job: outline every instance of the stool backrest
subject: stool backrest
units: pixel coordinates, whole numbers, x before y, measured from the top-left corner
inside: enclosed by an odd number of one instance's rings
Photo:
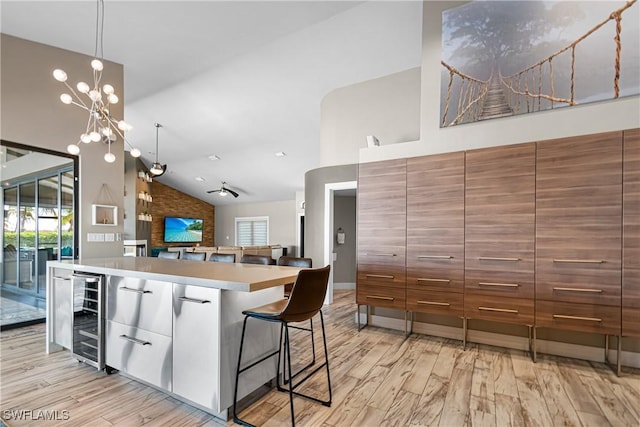
[[[306,258],[287,256],[281,256],[278,260],[277,265],[282,266],[289,266],[305,268],[312,268],[312,258]]]
[[[184,252],[183,255],[181,259],[187,260],[204,261],[205,261],[206,257],[206,253],[204,252]]]
[[[235,263],[236,257],[237,256],[233,253],[228,254],[226,253],[212,253],[208,261],[219,262]]]
[[[158,258],[171,259],[179,259],[180,253],[181,252],[172,252],[166,251],[162,251],[158,253]]]
[[[271,256],[263,255],[257,255],[247,254],[243,255],[240,262],[243,263],[253,264],[270,265],[275,265],[275,260]]]
[[[280,315],[281,320],[289,322],[297,322],[307,320],[314,316],[322,307],[327,289],[330,270],[330,265],[325,267],[316,269],[304,269],[300,271],[292,290],[287,304]]]

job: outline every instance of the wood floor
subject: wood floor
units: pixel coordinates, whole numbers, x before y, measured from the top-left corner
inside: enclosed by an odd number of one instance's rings
[[[541,355],[535,365],[523,351],[470,344],[463,352],[460,342],[415,334],[405,340],[401,333],[370,327],[358,332],[354,320],[354,291],[338,291],[335,304],[324,309],[328,330],[333,401],[330,408],[299,398],[295,399],[296,421],[299,426],[394,426],[421,425],[458,426],[640,426],[640,371],[626,368],[619,378],[605,364]],[[43,324],[0,333],[0,414],[8,426],[36,425],[115,426],[195,426],[224,424],[206,414],[148,387],[118,375],[108,376],[76,361],[65,351],[46,356]],[[288,394],[270,391],[240,415],[254,424],[267,426],[290,425]],[[69,419],[54,421],[8,419],[16,414],[11,410],[31,410],[34,418],[40,409],[50,416]],[[326,390],[325,379],[321,371],[304,385],[304,392],[323,394]],[[309,355],[309,342],[300,331],[295,339],[297,351]]]

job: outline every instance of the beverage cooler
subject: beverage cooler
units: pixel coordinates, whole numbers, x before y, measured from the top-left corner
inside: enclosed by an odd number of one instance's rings
[[[72,327],[73,335],[71,352],[78,360],[102,370],[105,366],[104,359],[104,276],[85,273],[76,273],[72,275],[73,291],[73,312]]]

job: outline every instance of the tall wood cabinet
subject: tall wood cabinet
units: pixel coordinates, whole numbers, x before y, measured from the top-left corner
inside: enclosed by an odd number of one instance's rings
[[[363,164],[359,165],[357,204],[357,233],[358,237],[357,258],[357,282],[356,299],[358,305],[377,306],[405,310],[406,297],[405,274],[406,228],[406,159],[401,159]]]
[[[631,130],[624,131],[623,194],[623,259],[622,282],[622,336],[640,336],[640,129]]]
[[[622,173],[622,132],[608,133],[540,142],[537,144],[536,205],[536,326],[620,335],[621,325]]]
[[[481,319],[533,326],[534,317],[535,195],[535,143],[515,145],[468,151],[466,155],[465,270],[465,317],[472,319]]]
[[[407,310],[411,312],[442,314],[463,317],[464,257],[464,202],[465,152],[457,152],[407,159],[407,165]]]

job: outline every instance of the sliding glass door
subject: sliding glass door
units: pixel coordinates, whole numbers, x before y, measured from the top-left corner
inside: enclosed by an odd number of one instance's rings
[[[77,248],[75,232],[76,179],[75,174],[76,162],[68,157],[26,149],[16,145],[6,146],[3,140],[2,153],[2,185],[3,217],[1,286],[0,311],[0,326],[5,327],[11,324],[22,324],[44,318],[46,291],[46,262],[52,260],[73,259]]]

